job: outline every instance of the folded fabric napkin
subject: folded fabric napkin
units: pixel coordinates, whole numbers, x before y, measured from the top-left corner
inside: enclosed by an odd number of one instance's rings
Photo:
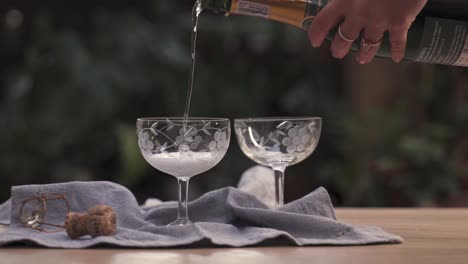
[[[402,238],[385,232],[377,227],[345,224],[337,221],[328,193],[323,187],[300,199],[285,205],[277,210],[270,209],[255,196],[232,187],[220,189],[207,193],[189,204],[189,212],[193,225],[178,227],[169,227],[165,226],[176,218],[177,210],[177,202],[166,202],[153,206],[140,207],[132,193],[124,187],[110,182],[72,182],[66,183],[43,185],[32,185],[13,187],[10,201],[0,205],[0,222],[10,226],[0,233],[0,246],[16,243],[34,244],[54,248],[85,248],[97,245],[111,245],[125,247],[163,247],[213,245],[238,247],[261,244],[304,245],[356,245],[390,243],[402,243]],[[58,192],[66,195],[72,211],[83,212],[95,205],[104,203],[113,207],[117,216],[117,233],[113,236],[92,238],[87,236],[76,240],[69,239],[65,232],[53,233],[44,233],[22,226],[18,211],[24,199],[45,192]],[[53,208],[48,208],[48,213],[54,215]]]
[[[7,225],[10,223],[11,207],[11,203],[9,199],[8,201],[2,204],[0,204],[0,225]]]

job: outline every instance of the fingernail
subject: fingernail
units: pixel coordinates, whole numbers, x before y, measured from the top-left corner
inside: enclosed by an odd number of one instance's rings
[[[313,47],[317,47],[321,45],[320,44],[317,38],[313,35],[312,35],[310,31],[309,31],[308,35],[309,39],[310,42]]]
[[[339,56],[339,54],[332,54],[335,59],[342,59],[345,57],[343,56]]]
[[[321,42],[315,40],[311,40],[311,43],[314,48],[320,47],[321,46]]]
[[[356,57],[357,62],[360,64],[365,64],[365,60],[362,58]]]
[[[335,58],[340,59],[344,58],[345,54],[343,54],[339,52],[333,52],[332,50],[332,56]]]
[[[402,58],[399,56],[393,56],[392,58],[395,63],[399,63],[400,62]]]

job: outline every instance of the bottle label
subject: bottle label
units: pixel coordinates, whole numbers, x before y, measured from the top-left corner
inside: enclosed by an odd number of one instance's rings
[[[417,62],[441,64],[468,67],[468,22],[428,17],[425,23],[423,35],[417,55],[415,59]]]
[[[468,35],[465,42],[465,45],[463,51],[461,55],[457,61],[454,65],[457,66],[468,67]]]
[[[255,2],[241,0],[238,2],[237,9],[237,13],[246,15],[250,15],[264,17],[268,17],[270,13],[270,7],[269,5]]]
[[[324,6],[332,0],[232,0],[231,5],[230,13],[254,16],[257,16],[288,24],[305,29],[309,27],[313,19]]]

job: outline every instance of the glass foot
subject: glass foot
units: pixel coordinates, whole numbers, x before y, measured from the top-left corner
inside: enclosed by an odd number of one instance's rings
[[[194,224],[188,219],[178,219],[173,222],[167,225],[168,226],[182,226]]]

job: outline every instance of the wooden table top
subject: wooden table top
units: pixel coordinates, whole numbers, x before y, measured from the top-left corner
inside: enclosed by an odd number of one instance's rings
[[[157,263],[169,264],[184,263],[211,263],[218,264],[251,263],[262,264],[291,263],[323,263],[394,264],[413,263],[436,264],[468,263],[468,209],[337,209],[337,219],[348,223],[377,225],[392,233],[402,236],[405,240],[404,244],[342,247],[269,247],[235,248],[181,249],[156,249],[148,250],[106,249],[72,250],[41,249],[35,248],[8,248],[0,249],[0,263],[10,264],[23,263],[41,263],[61,264],[65,263],[82,264],[98,263],[106,264]]]

